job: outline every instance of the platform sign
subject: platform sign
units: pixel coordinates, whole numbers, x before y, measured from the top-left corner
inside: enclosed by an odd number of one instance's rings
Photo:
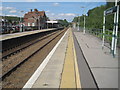
[[[114,7],[112,7],[104,11],[103,25],[103,38],[102,42],[103,40],[102,44],[102,48],[104,48],[105,38],[105,26],[106,22],[105,24],[106,20],[106,15],[114,14],[114,25],[112,35],[111,49],[111,51],[112,53],[115,58],[116,52],[117,48],[116,50],[117,46],[117,41],[118,37],[117,39],[118,35],[118,26],[119,12],[119,5],[117,5],[117,2],[116,2]],[[118,0],[116,0],[116,1],[117,1]]]
[[[115,14],[113,13],[117,12],[117,6],[113,6],[115,7],[110,8],[105,11],[105,15]]]

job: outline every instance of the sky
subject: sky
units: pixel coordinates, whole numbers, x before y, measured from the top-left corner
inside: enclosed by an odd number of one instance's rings
[[[4,2],[2,2],[2,8],[1,6],[0,11],[2,11],[2,13],[0,13],[0,15],[15,16],[25,16],[23,15],[29,11],[31,10],[29,9],[33,9],[37,8],[39,11],[43,11],[44,10],[46,14],[51,20],[60,19],[67,19],[68,21],[72,21],[74,17],[79,15],[80,17],[82,14],[86,14],[87,15],[88,10],[91,9],[92,9],[99,6],[104,5],[107,3],[105,2],[6,2],[9,0],[4,0]],[[35,1],[33,0],[23,0],[26,1]],[[10,0],[13,1],[15,0]],[[24,12],[21,12],[22,11]]]
[[[106,0],[0,0],[0,1],[9,2],[106,2]],[[111,2],[115,0],[107,0]]]

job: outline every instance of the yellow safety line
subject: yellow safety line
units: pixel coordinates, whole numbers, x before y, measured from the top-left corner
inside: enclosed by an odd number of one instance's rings
[[[62,75],[60,88],[81,88],[80,79],[78,69],[77,63],[75,50],[74,46],[73,42],[74,43],[73,41],[72,32],[70,29],[69,31],[68,46],[66,54],[64,66]]]

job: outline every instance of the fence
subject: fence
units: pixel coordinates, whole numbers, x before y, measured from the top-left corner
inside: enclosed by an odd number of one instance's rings
[[[103,29],[92,29],[86,28],[86,33],[87,33],[91,34],[101,39],[102,41],[103,33]],[[106,47],[111,48],[111,44],[113,35],[112,34],[112,30],[110,30],[106,29],[105,32],[104,36],[105,34],[105,44],[106,42],[105,46],[108,46]],[[118,40],[117,47],[119,47],[120,49],[120,31],[118,31]],[[83,31],[83,28],[80,28],[80,31]]]

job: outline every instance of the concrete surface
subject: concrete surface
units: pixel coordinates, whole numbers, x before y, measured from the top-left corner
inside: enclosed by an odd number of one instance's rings
[[[102,46],[102,41],[95,37],[91,35],[87,34],[83,35],[83,32],[74,32],[75,36],[77,39],[79,44],[86,59],[87,63],[88,63],[91,70],[97,83],[99,88],[118,88],[118,57],[117,55],[114,59],[110,53],[110,50],[106,47],[102,50],[101,44]]]
[[[65,37],[64,37],[62,41],[56,50],[53,55],[50,59],[48,63],[39,77],[32,87],[33,88],[59,88],[61,80],[61,76],[63,68],[65,55],[67,46],[68,38],[68,32]]]
[[[76,54],[78,65],[80,77],[81,87],[83,88],[95,90],[98,90],[98,86],[97,86],[93,76],[88,65],[88,63],[87,63],[85,58],[83,54],[80,46],[74,34],[74,42],[75,46]]]

